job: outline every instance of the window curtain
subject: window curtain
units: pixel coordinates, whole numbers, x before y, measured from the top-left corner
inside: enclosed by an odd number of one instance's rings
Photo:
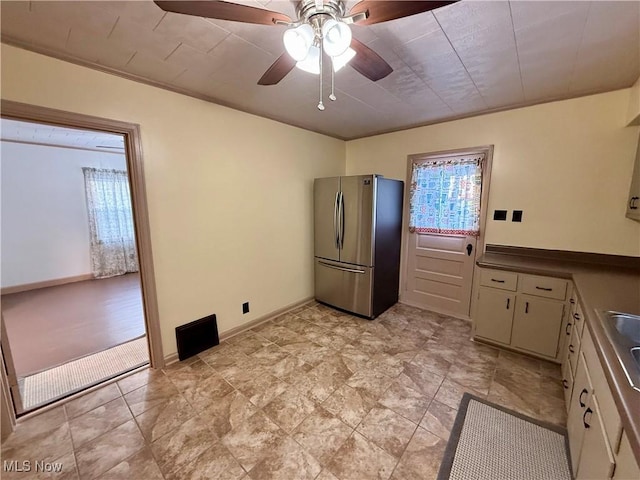
[[[135,242],[135,235],[132,214],[132,208],[127,173],[123,171],[89,168],[83,168],[89,221],[91,260],[93,275],[97,278],[104,278],[138,271],[138,260]]]
[[[438,159],[413,164],[410,192],[410,218],[409,227],[411,232],[428,233],[456,234],[478,236],[479,232],[482,163],[485,155],[480,156]]]

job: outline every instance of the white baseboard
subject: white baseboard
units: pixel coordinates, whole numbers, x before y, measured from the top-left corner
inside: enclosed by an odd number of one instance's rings
[[[175,363],[179,361],[178,354],[179,353],[175,352],[164,357],[164,362],[165,366]]]
[[[37,282],[1,288],[0,293],[2,295],[6,295],[34,290],[44,288],[72,283],[94,279],[95,277],[92,273],[74,276]]]

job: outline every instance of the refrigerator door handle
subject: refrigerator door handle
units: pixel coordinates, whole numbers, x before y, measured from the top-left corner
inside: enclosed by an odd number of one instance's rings
[[[318,263],[329,268],[332,268],[337,270],[344,271],[352,273],[365,274],[365,270],[350,268],[342,267],[320,261],[318,261]]]
[[[344,196],[341,190],[339,201],[339,220],[340,224],[339,237],[339,249],[343,249],[344,245],[344,229],[345,225],[344,204]]]
[[[340,248],[339,243],[338,220],[338,212],[339,198],[340,192],[336,192],[335,196],[334,207],[333,223],[334,233],[334,243],[337,249],[339,249]]]

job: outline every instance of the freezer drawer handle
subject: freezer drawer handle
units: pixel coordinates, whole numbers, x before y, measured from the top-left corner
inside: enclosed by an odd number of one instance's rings
[[[354,273],[363,274],[367,273],[364,270],[347,268],[341,267],[320,261],[318,263],[324,266],[338,270],[343,271]]]

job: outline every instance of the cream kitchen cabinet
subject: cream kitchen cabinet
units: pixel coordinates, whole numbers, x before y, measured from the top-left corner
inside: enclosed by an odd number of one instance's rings
[[[640,468],[636,462],[632,448],[625,433],[623,433],[620,444],[620,447],[615,459],[616,464],[613,477],[613,480],[627,480],[640,478]]]
[[[563,384],[570,379],[573,373],[574,379],[567,420],[567,427],[572,467],[576,480],[596,479],[601,480],[614,478],[618,480],[638,478],[638,467],[630,447],[623,434],[622,423],[588,329],[582,330],[574,325],[569,348],[573,347],[574,353],[569,350],[563,365]],[[576,314],[581,312],[578,304]],[[575,369],[571,364],[575,360]]]
[[[569,315],[565,315],[565,320],[560,334],[561,340],[559,341],[560,347],[560,353],[559,357],[562,362],[561,374],[562,376],[562,383],[564,390],[565,403],[567,411],[569,410],[571,397],[573,392],[575,373],[575,362],[572,371],[571,362],[572,356],[575,355],[576,349],[572,342],[574,335],[574,318],[573,316],[576,311],[577,299],[577,295],[574,288],[569,299],[570,306],[569,311]]]
[[[568,286],[568,280],[497,270],[481,269],[480,278],[473,318],[474,322],[474,338],[550,359],[561,361],[559,354],[559,346],[560,333],[566,307],[565,299]]]
[[[555,358],[558,352],[559,333],[564,311],[564,304],[556,301],[537,298],[532,296],[523,294],[518,296],[513,321],[513,325],[511,337],[511,346],[548,357]]]
[[[583,414],[582,421],[584,429],[584,435],[577,468],[575,471],[575,476],[576,480],[600,480],[612,478],[613,473],[616,465],[614,457],[606,435],[600,408],[596,393],[591,397]]]
[[[579,462],[585,434],[585,428],[583,422],[583,418],[590,402],[593,391],[593,385],[586,366],[586,362],[582,354],[578,363],[573,392],[571,398],[569,411],[567,419],[567,427],[572,466],[573,472],[577,472]]]
[[[606,433],[600,408],[584,355],[580,353],[571,403],[567,420],[567,426],[572,467],[576,479],[610,479],[615,467],[615,460]]]
[[[615,468],[616,462],[607,435],[603,421],[601,408],[596,395],[584,355],[581,352],[572,396],[567,421],[567,431],[569,435],[569,449],[571,453],[571,465],[576,479],[596,479],[601,480],[611,478]]]
[[[476,325],[476,335],[505,344],[510,344],[511,339],[513,316],[513,310],[515,306],[515,294],[492,288],[481,287],[479,292]]]
[[[634,166],[629,194],[627,201],[626,216],[631,219],[640,221],[640,139],[639,139]]]

